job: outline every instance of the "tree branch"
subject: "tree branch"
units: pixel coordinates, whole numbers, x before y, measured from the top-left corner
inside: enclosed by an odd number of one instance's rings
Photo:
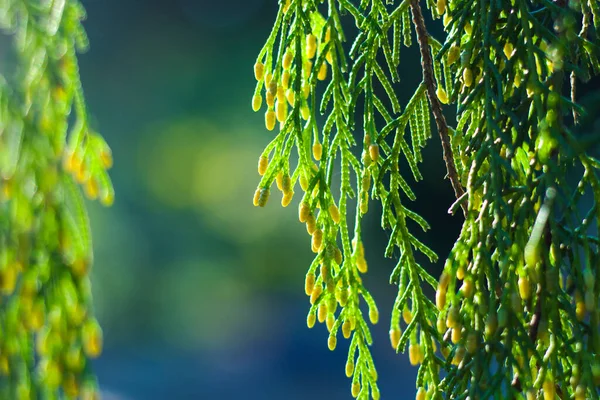
[[[463,196],[464,190],[460,182],[454,161],[452,150],[448,133],[448,126],[445,118],[443,114],[441,104],[436,93],[436,83],[434,77],[432,56],[429,48],[428,39],[428,35],[419,2],[419,0],[411,0],[410,5],[421,55],[421,61],[424,81],[427,90],[427,94],[442,144],[443,156],[446,166],[448,178],[450,179],[456,198],[459,199]],[[467,212],[467,207],[465,202],[460,202],[465,216]]]

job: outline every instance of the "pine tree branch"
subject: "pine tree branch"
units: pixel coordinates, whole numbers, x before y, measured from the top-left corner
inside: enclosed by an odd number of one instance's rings
[[[410,5],[421,55],[421,61],[423,73],[423,77],[432,111],[441,140],[443,152],[443,156],[446,166],[448,178],[450,179],[457,200],[462,198],[464,191],[459,179],[455,164],[448,131],[448,126],[442,110],[441,104],[436,93],[436,83],[434,77],[432,56],[429,48],[428,39],[428,34],[420,6],[419,0],[411,0]],[[465,215],[467,212],[466,202],[462,201],[461,206]]]

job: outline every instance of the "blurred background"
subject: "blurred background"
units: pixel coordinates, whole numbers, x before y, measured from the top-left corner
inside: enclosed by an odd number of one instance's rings
[[[120,399],[324,399],[350,399],[350,382],[344,373],[348,342],[340,339],[335,352],[327,350],[327,330],[322,324],[309,331],[305,322],[310,303],[304,293],[304,276],[313,257],[304,225],[297,222],[297,197],[288,209],[281,208],[277,193],[265,209],[252,207],[252,197],[259,178],[256,169],[258,157],[273,135],[265,130],[263,112],[253,113],[249,104],[254,90],[253,65],[277,15],[275,0],[83,0],[89,16],[85,24],[92,45],[89,52],[80,56],[80,71],[94,125],[112,147],[115,163],[111,173],[116,193],[115,205],[108,209],[90,202],[95,254],[93,277],[96,311],[105,332],[105,352],[95,364],[102,389]],[[395,354],[388,341],[390,309],[397,289],[389,283],[389,275],[397,260],[382,258],[388,234],[379,228],[378,206],[373,202],[364,224],[366,255],[371,268],[364,281],[380,307],[380,323],[374,327],[373,353],[384,399],[414,397],[416,369],[409,364],[407,355]],[[435,136],[424,154],[424,182],[411,184],[420,200],[411,206],[429,221],[433,230],[418,236],[445,258],[458,234],[462,218],[446,215],[454,196],[449,182],[443,180],[445,173],[439,141]],[[416,49],[403,50],[402,83],[397,87],[404,103],[422,78]],[[421,260],[437,277],[442,263],[432,266]]]

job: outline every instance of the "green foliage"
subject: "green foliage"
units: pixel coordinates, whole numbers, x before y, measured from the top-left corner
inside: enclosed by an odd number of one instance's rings
[[[90,227],[79,183],[90,199],[99,198],[104,205],[112,204],[114,192],[106,171],[112,164],[111,152],[106,143],[89,125],[75,52],[85,50],[89,44],[81,23],[86,14],[78,0],[39,1],[35,0],[0,0],[0,27],[13,39],[15,71],[0,73],[0,399],[56,398],[97,398],[96,383],[88,358],[98,357],[102,347],[102,332],[93,314],[90,283],[88,274],[92,261]]]
[[[443,44],[427,33],[418,1],[285,0],[281,2],[275,25],[255,64],[256,89],[252,103],[254,111],[261,109],[263,88],[267,106],[266,129],[280,128],[259,159],[258,172],[263,176],[255,194],[254,205],[266,206],[273,181],[283,193],[282,206],[290,204],[298,180],[303,192],[298,219],[306,224],[316,256],[306,276],[306,292],[310,297],[309,328],[318,320],[327,324],[330,350],[335,349],[338,330],[351,341],[346,372],[352,380],[352,396],[379,399],[376,370],[369,349],[372,334],[359,306],[366,302],[372,324],[379,319],[374,299],[361,282],[367,270],[360,225],[370,198],[382,201],[382,228],[392,230],[385,255],[392,258],[396,247],[401,253],[390,280],[399,287],[391,318],[390,337],[394,349],[404,351],[408,345],[411,364],[421,364],[417,378],[417,398],[597,398],[600,381],[599,287],[600,201],[599,161],[590,154],[599,137],[577,123],[587,111],[577,103],[576,86],[600,71],[600,7],[597,0],[460,0],[425,2],[435,20],[442,15],[447,36]],[[419,252],[435,262],[438,256],[413,234],[412,223],[427,231],[427,222],[404,205],[416,198],[408,183],[408,175],[420,181],[421,150],[431,136],[431,112],[441,138],[447,168],[457,199],[450,211],[463,208],[465,219],[460,236],[447,259],[439,282],[418,265]],[[413,44],[413,26],[422,57],[423,81],[403,110],[396,95],[401,47]],[[448,128],[439,103],[457,104],[457,128]],[[354,20],[357,29],[351,41],[343,28],[342,15]],[[427,284],[437,289],[435,305],[422,291]],[[405,159],[411,171],[399,171]]]

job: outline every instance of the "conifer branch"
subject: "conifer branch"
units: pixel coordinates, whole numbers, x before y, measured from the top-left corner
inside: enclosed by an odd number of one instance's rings
[[[330,349],[335,348],[338,327],[351,342],[345,374],[352,379],[352,394],[360,399],[380,399],[370,351],[371,334],[358,305],[365,300],[373,324],[379,319],[376,305],[360,280],[367,267],[361,235],[361,220],[373,198],[382,201],[381,227],[392,230],[384,255],[391,258],[397,249],[401,254],[389,281],[399,286],[391,317],[390,342],[397,351],[408,349],[410,364],[419,365],[417,398],[493,398],[568,395],[577,399],[590,398],[600,380],[600,364],[594,343],[600,343],[599,327],[597,265],[600,254],[598,234],[581,234],[600,221],[600,162],[586,154],[586,149],[597,141],[597,136],[572,132],[561,120],[570,110],[584,116],[584,108],[575,104],[574,81],[571,101],[562,85],[565,75],[583,82],[600,71],[597,33],[600,29],[600,9],[597,0],[582,1],[578,10],[561,1],[544,1],[546,7],[534,10],[526,0],[482,2],[436,0],[425,3],[433,19],[442,18],[447,35],[443,45],[428,34],[419,1],[404,0],[397,5],[375,1],[329,0],[329,19],[310,0],[282,1],[277,25],[283,39],[276,45],[270,38],[255,67],[257,86],[252,108],[260,109],[264,87],[267,101],[266,124],[270,131],[279,119],[280,131],[259,159],[259,173],[263,176],[254,203],[264,207],[274,177],[283,177],[284,206],[298,179],[303,193],[299,219],[306,223],[317,255],[307,274],[306,288],[312,303],[307,322],[311,328],[317,319],[328,324]],[[452,211],[461,206],[466,216],[461,233],[447,259],[439,283],[424,270],[415,256],[418,252],[436,263],[437,255],[412,234],[409,223],[414,222],[427,231],[427,221],[403,205],[404,198],[413,201],[417,198],[399,168],[400,157],[405,157],[416,182],[423,178],[418,168],[426,142],[430,137],[430,106],[440,136],[446,168],[456,196]],[[402,112],[392,83],[396,83],[401,44],[410,47],[413,24],[420,49],[423,81]],[[342,33],[337,11],[343,11],[354,18],[358,31],[347,57],[340,44],[349,36]],[[335,158],[341,158],[341,191],[337,208],[332,191]],[[447,125],[441,104],[458,104],[456,129]],[[347,198],[358,197],[353,240],[349,227]],[[293,142],[297,142],[299,160],[296,172],[290,171],[289,158]],[[422,285],[437,286],[435,304],[424,295]],[[319,108],[316,104],[317,80],[327,85]],[[564,177],[585,170],[576,188]],[[384,99],[375,93],[373,84],[378,82],[386,90]],[[364,138],[354,134],[357,121],[363,121]],[[593,204],[584,217],[581,213],[592,194]],[[327,117],[322,129],[317,122],[317,112]],[[361,158],[355,157],[352,150],[357,145],[363,148]],[[292,111],[285,111],[282,85]],[[436,358],[437,342],[444,359]],[[364,96],[364,106],[358,106],[357,98]],[[386,69],[377,57],[385,56]]]
[[[102,330],[93,312],[89,273],[93,258],[90,224],[83,196],[109,206],[114,202],[114,191],[108,172],[112,165],[112,153],[107,143],[89,124],[88,112],[79,72],[77,53],[87,50],[88,42],[82,22],[86,14],[79,0],[41,2],[34,0],[0,0],[0,33],[13,41],[16,74],[0,71],[0,264],[0,398],[54,398],[97,398],[99,391],[90,361],[102,352]]]
[[[460,182],[454,160],[452,149],[448,132],[448,126],[442,110],[441,104],[436,94],[436,85],[434,77],[433,62],[428,43],[428,33],[425,24],[420,5],[418,0],[411,0],[410,5],[421,55],[421,61],[423,73],[423,77],[431,107],[442,144],[443,156],[446,166],[448,177],[450,180],[457,199],[461,199],[464,193],[464,190]],[[465,215],[467,212],[466,202],[462,201],[461,206]]]

